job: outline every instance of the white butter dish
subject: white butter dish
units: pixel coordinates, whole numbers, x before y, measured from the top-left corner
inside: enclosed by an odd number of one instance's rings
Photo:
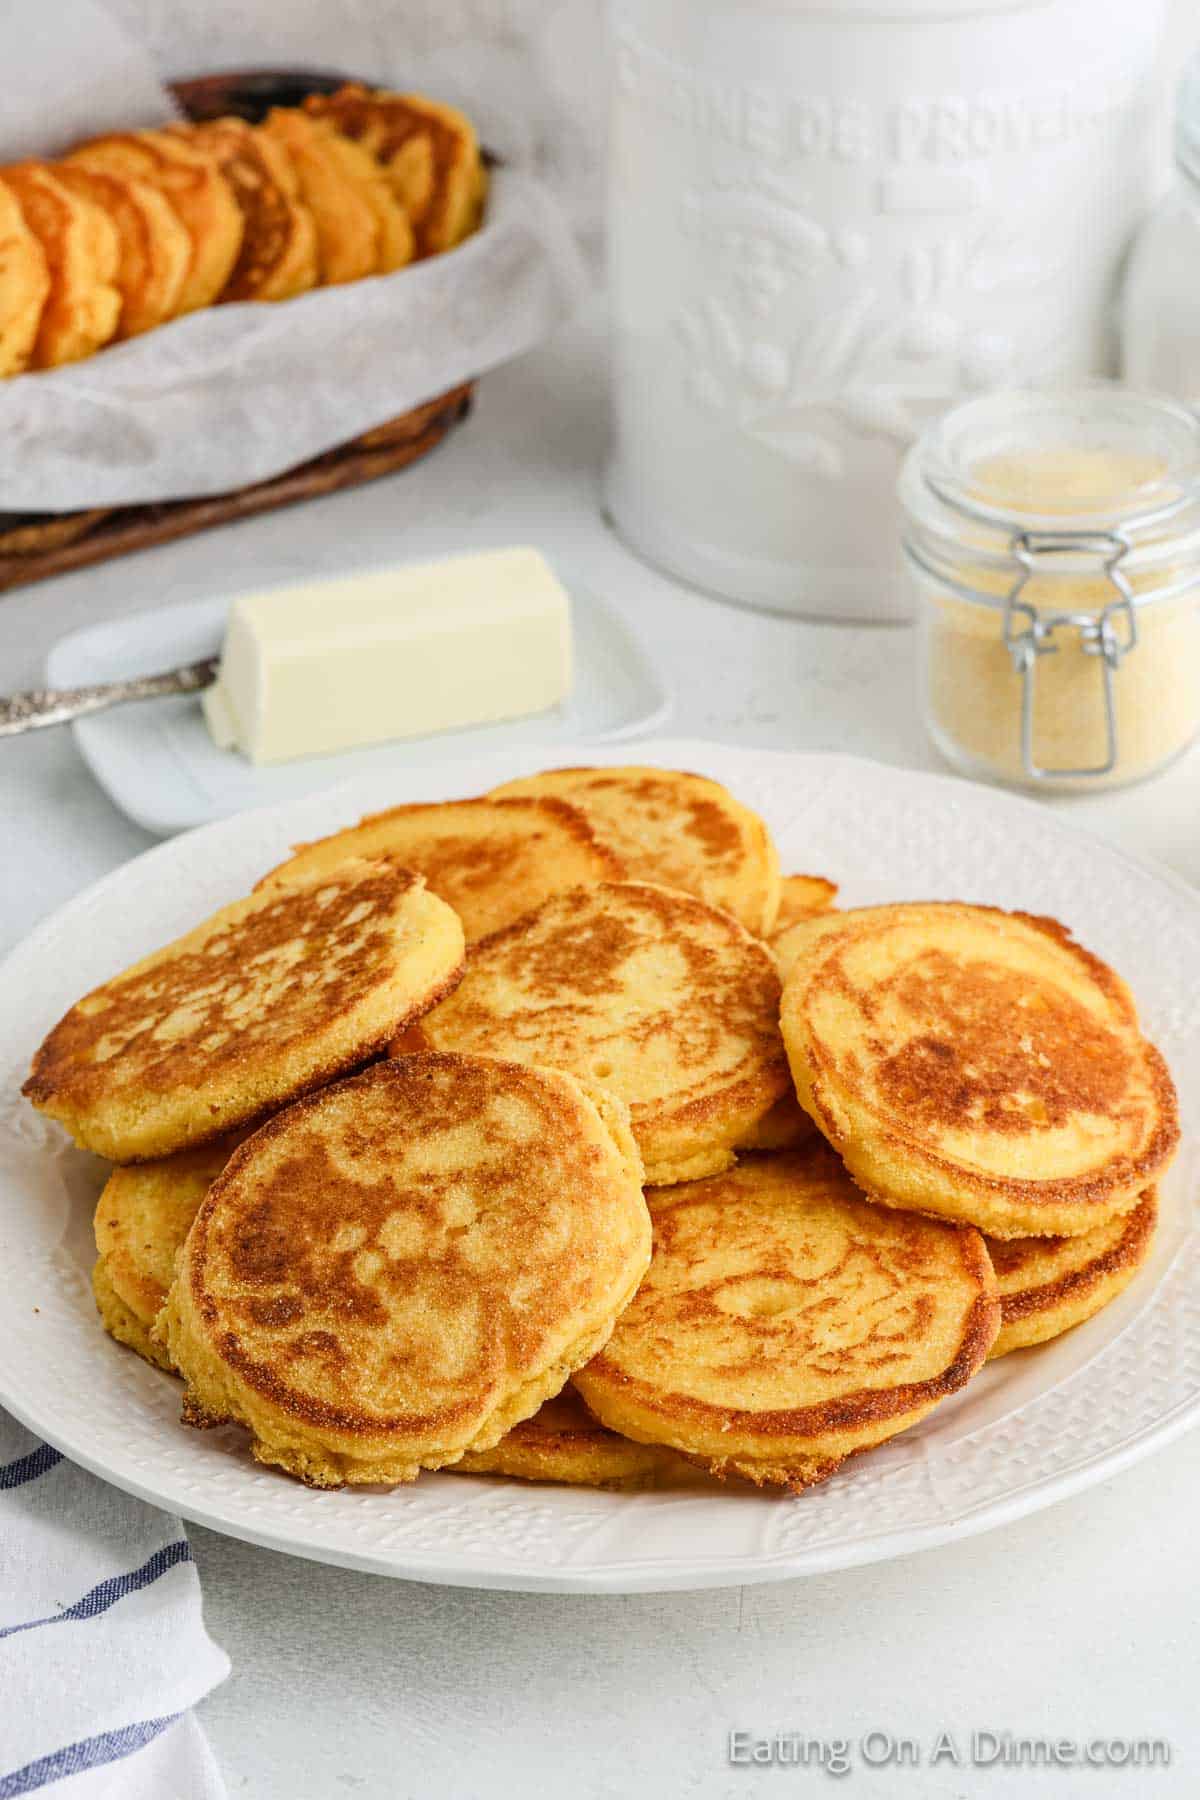
[[[198,696],[181,696],[120,707],[77,721],[71,728],[80,751],[97,781],[121,810],[150,833],[167,836],[249,808],[299,797],[360,774],[394,767],[399,771],[423,767],[435,754],[438,761],[528,746],[543,746],[548,764],[555,760],[555,745],[610,742],[658,730],[670,713],[670,699],[660,677],[620,617],[604,603],[576,587],[569,587],[574,663],[572,690],[565,701],[534,716],[274,765],[256,766],[236,751],[218,749],[208,732]],[[230,599],[216,598],[148,611],[72,633],[53,647],[46,664],[49,685],[67,687],[153,672],[218,654],[222,644]]]

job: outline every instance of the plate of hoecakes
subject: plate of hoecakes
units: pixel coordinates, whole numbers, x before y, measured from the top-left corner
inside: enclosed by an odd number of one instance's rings
[[[966,783],[842,758],[659,740],[616,749],[568,747],[549,771],[528,751],[372,775],[175,838],[115,872],[44,923],[0,968],[6,1039],[0,1107],[0,1402],[67,1455],[125,1489],[248,1541],[381,1573],[463,1585],[588,1592],[686,1588],[785,1578],[934,1546],[1036,1510],[1109,1475],[1200,1417],[1200,1237],[1195,1226],[1200,1112],[1200,901],[1180,881],[1138,865],[1029,802]]]

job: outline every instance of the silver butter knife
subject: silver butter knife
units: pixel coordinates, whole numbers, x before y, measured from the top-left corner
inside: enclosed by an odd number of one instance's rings
[[[212,657],[161,673],[74,688],[33,690],[0,699],[0,738],[65,723],[114,706],[134,701],[195,692],[212,685],[216,680],[220,658]]]

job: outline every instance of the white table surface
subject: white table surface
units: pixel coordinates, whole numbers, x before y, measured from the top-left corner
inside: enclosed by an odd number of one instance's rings
[[[402,1584],[326,1568],[193,1530],[210,1628],[232,1657],[233,1676],[201,1709],[232,1794],[260,1800],[444,1800],[570,1791],[574,1798],[808,1792],[832,1780],[815,1770],[729,1768],[725,1740],[732,1729],[857,1740],[873,1728],[919,1740],[922,1769],[869,1768],[857,1756],[842,1786],[860,1796],[1193,1796],[1200,1791],[1200,1709],[1197,1705],[1200,1433],[1079,1498],[989,1536],[891,1563],[769,1588],[630,1598],[529,1597]],[[0,597],[0,686],[33,685],[53,640],[80,625],[262,578],[501,542],[530,541],[623,611],[674,685],[673,733],[779,747],[848,750],[914,769],[939,767],[914,715],[907,630],[820,626],[743,611],[697,595],[637,562],[599,518],[595,486],[606,433],[602,355],[596,330],[575,326],[546,349],[485,382],[472,420],[423,465],[372,486]],[[60,730],[0,746],[4,831],[0,950],[60,903],[151,841],[111,807]],[[1069,818],[1200,883],[1200,761],[1191,755],[1152,785],[1058,804]],[[930,1745],[943,1727],[966,1749],[972,1729],[1057,1738],[1165,1736],[1174,1747],[1168,1770],[1044,1771],[927,1764]]]

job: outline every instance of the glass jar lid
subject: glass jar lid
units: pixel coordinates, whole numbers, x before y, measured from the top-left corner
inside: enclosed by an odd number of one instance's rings
[[[986,605],[1005,604],[1004,572],[1028,575],[1027,557],[1039,555],[1039,579],[1078,578],[1118,562],[1139,606],[1175,594],[1200,581],[1200,416],[1171,400],[1099,382],[1069,389],[1003,391],[964,403],[931,426],[907,456],[900,482],[908,554],[920,565]]]

